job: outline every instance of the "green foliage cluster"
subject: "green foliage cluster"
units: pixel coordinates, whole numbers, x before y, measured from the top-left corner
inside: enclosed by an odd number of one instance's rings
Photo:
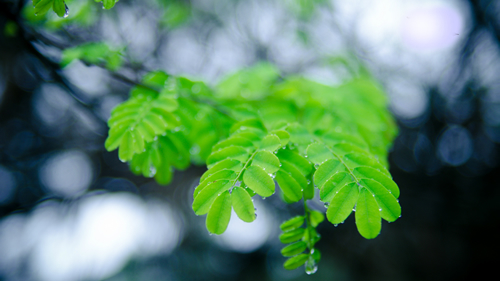
[[[115,50],[111,48],[106,44],[101,42],[94,43],[89,43],[80,45],[75,47],[69,48],[63,50],[60,65],[64,67],[71,63],[74,60],[78,59],[91,64],[100,65],[105,65],[107,69],[114,71],[120,68],[123,63],[123,59],[119,50]]]
[[[315,273],[321,255],[315,245],[320,237],[315,228],[325,219],[323,214],[308,207],[307,200],[313,199],[318,188],[320,200],[327,206],[326,217],[333,225],[341,224],[354,210],[357,228],[360,234],[367,239],[375,238],[381,232],[381,218],[392,223],[401,215],[401,209],[398,200],[399,190],[388,171],[387,154],[397,130],[393,120],[386,107],[386,96],[369,76],[361,76],[337,87],[328,86],[298,76],[284,77],[270,64],[262,63],[228,76],[212,89],[203,83],[158,72],[149,73],[132,91],[129,99],[114,109],[108,122],[110,130],[104,147],[110,151],[117,149],[120,160],[129,162],[132,172],[155,178],[160,184],[167,184],[171,181],[174,169],[184,170],[191,164],[206,164],[208,169],[202,176],[193,194],[193,210],[198,215],[207,214],[206,225],[209,232],[219,235],[226,230],[233,210],[241,220],[252,223],[256,218],[252,196],[270,197],[277,191],[285,203],[304,202],[304,215],[292,218],[281,225],[283,233],[279,239],[287,245],[282,251],[283,256],[288,257],[284,268],[293,269],[305,264],[306,273]]]
[[[40,16],[44,15],[51,9],[60,17],[67,17],[69,14],[69,9],[64,0],[33,0],[33,4],[34,12],[35,16]],[[103,8],[106,9],[111,9],[115,4],[119,0],[93,0],[96,2],[102,2]]]

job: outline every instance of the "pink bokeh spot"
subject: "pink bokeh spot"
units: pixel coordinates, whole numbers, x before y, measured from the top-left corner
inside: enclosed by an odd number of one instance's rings
[[[437,7],[432,7],[420,8],[410,11],[405,18],[402,19],[401,33],[403,43],[407,46],[413,49],[425,51],[437,50],[453,46],[463,35],[463,19],[459,11],[452,7],[435,6]]]

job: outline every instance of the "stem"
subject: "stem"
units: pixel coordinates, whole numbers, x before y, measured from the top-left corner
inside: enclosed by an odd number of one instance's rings
[[[312,228],[310,220],[310,211],[307,205],[307,198],[306,200],[304,195],[303,193],[304,208],[306,224],[306,231],[308,231],[308,241],[306,241],[307,247],[309,248],[309,252],[311,252],[314,247],[314,245],[313,240],[311,236],[310,229]]]
[[[244,170],[246,169],[248,165],[253,159],[255,155],[259,150],[257,148],[246,162],[243,168],[241,169],[236,178],[233,182],[233,185],[237,182],[242,175]]]

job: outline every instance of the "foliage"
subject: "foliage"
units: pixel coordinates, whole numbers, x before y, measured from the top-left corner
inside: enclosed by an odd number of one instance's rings
[[[107,44],[103,43],[87,43],[74,47],[65,49],[62,54],[61,65],[62,67],[66,66],[74,60],[79,59],[91,64],[97,64],[95,65],[104,64],[109,70],[117,70],[122,65],[123,61],[121,56],[120,51],[114,50],[110,48]]]
[[[233,208],[240,220],[251,222],[256,219],[252,197],[257,195],[264,198],[273,195],[277,185],[282,200],[288,203],[304,202],[304,215],[292,218],[281,225],[283,233],[279,239],[287,245],[282,251],[283,256],[288,257],[284,268],[293,269],[305,264],[306,272],[310,274],[316,271],[320,255],[314,244],[321,238],[315,228],[325,219],[321,212],[309,208],[306,201],[314,198],[315,188],[319,189],[319,196],[327,208],[326,217],[334,225],[342,223],[354,210],[356,224],[360,234],[367,239],[375,238],[381,231],[381,219],[393,222],[401,215],[401,209],[398,200],[399,190],[388,171],[387,152],[396,133],[396,127],[387,109],[385,96],[376,83],[366,76],[360,77],[336,87],[327,86],[301,77],[281,77],[279,71],[269,64],[261,63],[227,77],[212,89],[201,82],[195,82],[183,77],[173,77],[159,71],[147,74],[141,83],[132,89],[130,99],[114,108],[108,123],[110,130],[105,148],[111,151],[118,148],[120,160],[129,161],[132,172],[155,178],[161,185],[171,181],[173,168],[181,170],[187,168],[191,162],[199,164],[205,162],[208,169],[202,176],[193,196],[193,210],[198,215],[207,214],[206,225],[210,233],[221,234],[227,229]]]
[[[132,88],[129,99],[114,108],[108,121],[109,133],[104,146],[109,152],[118,149],[119,160],[129,163],[132,173],[155,179],[160,184],[170,184],[175,170],[184,170],[192,164],[206,164],[208,170],[201,176],[199,184],[194,191],[192,208],[196,215],[206,215],[206,227],[210,233],[223,234],[227,228],[233,211],[243,222],[253,222],[256,218],[253,196],[265,198],[274,195],[277,187],[281,199],[287,203],[303,202],[304,214],[289,219],[281,224],[280,242],[287,244],[281,251],[286,260],[283,266],[287,269],[294,269],[304,265],[307,274],[315,273],[322,254],[314,245],[321,239],[316,227],[326,218],[322,212],[311,209],[306,202],[319,193],[319,199],[325,203],[327,220],[336,226],[342,223],[355,211],[355,220],[358,231],[364,238],[373,239],[381,232],[381,219],[392,222],[400,217],[399,190],[388,171],[387,153],[397,132],[394,122],[386,107],[386,96],[364,70],[354,79],[336,87],[329,86],[297,76],[283,77],[275,67],[267,63],[260,63],[228,76],[214,87],[183,77],[175,77],[161,71],[149,72]],[[76,59],[116,71],[124,63],[120,52],[103,43],[88,43],[63,50],[61,63],[63,67]],[[161,23],[171,29],[188,20],[191,12],[189,6],[181,1],[162,0],[157,3],[165,7]],[[34,14],[43,15],[52,8],[59,17],[67,17],[68,9],[63,0],[33,0]],[[315,5],[305,0],[291,2],[300,18],[306,19],[312,16]],[[113,8],[117,0],[94,0],[102,3],[105,9]],[[348,63],[343,59],[332,58],[330,63]],[[325,1],[316,0],[320,5]]]

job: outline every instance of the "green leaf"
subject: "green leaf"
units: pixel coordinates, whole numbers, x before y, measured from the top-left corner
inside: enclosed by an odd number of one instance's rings
[[[229,147],[232,146],[240,146],[246,148],[254,148],[253,146],[253,142],[245,138],[235,136],[237,137],[232,137],[222,141],[213,146],[212,151],[217,151],[223,148]]]
[[[307,244],[303,241],[298,241],[300,242],[296,242],[285,247],[281,250],[281,254],[285,257],[290,257],[294,256],[303,252],[307,249]]]
[[[396,198],[398,198],[400,193],[399,189],[395,182],[390,178],[386,175],[382,173],[381,172],[369,167],[356,167],[353,172],[356,177],[362,179],[371,179],[376,181],[383,185],[385,188],[389,190],[392,195]]]
[[[246,185],[248,187],[254,191],[259,195],[263,197],[268,197],[274,194],[275,189],[275,185],[271,177],[261,168],[257,166],[251,166],[246,169],[243,175],[243,181]]]
[[[297,228],[297,229],[283,233],[279,236],[280,241],[285,244],[291,243],[295,242],[299,240],[304,236],[305,230],[304,228]]]
[[[209,211],[210,207],[216,198],[223,192],[231,188],[231,182],[226,180],[222,180],[214,182],[209,184],[201,190],[194,200],[192,207],[196,215],[201,215],[205,214]]]
[[[272,131],[271,134],[273,134],[279,137],[281,144],[282,148],[283,147],[288,144],[290,136],[288,132],[284,130],[275,130],[277,131]]]
[[[120,160],[124,162],[132,159],[132,157],[135,153],[139,153],[143,151],[144,143],[143,139],[137,134],[133,131],[126,131],[121,141],[121,142],[119,150],[119,156]]]
[[[64,17],[68,8],[67,7],[64,1],[65,0],[54,0],[53,5],[53,9],[56,14],[60,17]]]
[[[155,180],[160,184],[165,185],[171,182],[173,175],[172,167],[169,164],[163,163],[161,165],[156,168]]]
[[[103,4],[103,7],[106,9],[111,9],[115,4],[116,0],[102,0]]]
[[[284,222],[280,225],[280,229],[284,232],[288,232],[296,229],[300,227],[304,224],[305,218],[304,216],[296,216]]]
[[[298,148],[300,153],[303,154],[305,151],[307,147],[311,142],[311,136],[308,131],[304,127],[297,124],[293,124],[287,127],[287,129],[290,135],[290,139],[289,141],[292,145],[293,146]]]
[[[217,197],[211,206],[206,219],[206,226],[209,232],[216,234],[222,234],[227,228],[231,215],[231,198],[228,190],[217,196]]]
[[[345,166],[339,161],[334,159],[330,159],[319,166],[314,174],[314,182],[317,187],[321,189],[326,182],[333,176],[337,173],[345,171]]]
[[[317,227],[320,223],[324,221],[325,217],[324,214],[318,211],[311,211],[310,214],[310,223],[312,227]]]
[[[202,182],[198,185],[194,191],[193,196],[193,198],[197,198],[196,197],[199,193],[204,188],[209,184],[215,181],[222,180],[232,180],[236,179],[236,174],[234,171],[225,169],[217,172],[209,176]]]
[[[261,120],[254,118],[251,119],[247,119],[239,122],[235,124],[231,127],[230,132],[232,134],[238,131],[253,130],[264,132],[267,130]]]
[[[231,199],[233,208],[240,219],[246,222],[253,222],[256,218],[254,206],[250,195],[243,188],[235,186],[232,190],[231,195]]]
[[[312,251],[312,255],[313,259],[317,262],[319,262],[321,258],[321,253],[318,249],[314,248]]]
[[[319,143],[312,143],[307,147],[306,154],[307,154],[308,160],[316,164],[321,164],[325,162],[326,160],[333,159],[333,156],[329,149],[324,145]]]
[[[302,188],[300,184],[289,174],[280,170],[280,171],[277,172],[276,176],[276,180],[280,188],[284,194],[289,200],[291,202],[298,202],[302,197]]]
[[[401,208],[398,202],[392,194],[385,188],[381,184],[374,180],[368,179],[361,180],[361,185],[369,190],[375,198],[379,207],[381,214],[382,218],[390,222],[397,220],[401,214]]]
[[[356,183],[351,183],[343,186],[336,193],[331,201],[326,214],[328,219],[332,224],[336,224],[343,223],[345,220],[351,213],[358,199],[359,192],[358,187]]]
[[[258,166],[262,168],[267,173],[271,173],[271,174],[275,173],[279,170],[280,166],[281,165],[277,156],[270,152],[266,151],[258,151],[255,155],[252,162],[252,166]]]
[[[267,135],[262,141],[260,147],[260,149],[266,151],[273,152],[280,148],[282,146],[281,141],[279,137],[275,135]]]
[[[298,171],[305,176],[309,175],[309,174],[312,170],[312,164],[304,157],[293,151],[287,149],[285,150],[281,150],[281,148],[277,154],[277,155],[283,165],[284,161],[285,162],[295,167]]]
[[[339,173],[334,174],[323,186],[320,191],[320,197],[321,201],[329,203],[342,187],[347,184],[353,182],[353,180],[352,176],[348,173],[343,172],[339,172]]]
[[[357,153],[351,153],[344,156],[344,161],[348,167],[349,166],[352,169],[357,168],[355,167],[365,166],[373,168],[379,171],[389,177],[390,177],[390,173],[374,158],[367,154]]]
[[[284,266],[284,268],[288,270],[292,270],[297,268],[305,264],[309,257],[309,255],[307,254],[301,254],[294,257],[292,257],[285,261]]]
[[[200,182],[204,181],[205,179],[219,171],[226,169],[228,170],[239,171],[243,166],[241,162],[237,160],[233,159],[227,159],[221,161],[214,165],[203,174],[200,179]]]
[[[372,239],[376,237],[380,233],[381,229],[381,216],[377,202],[373,196],[366,188],[362,188],[359,193],[359,197],[356,206],[355,220],[357,228],[359,232],[364,238],[368,239]]]
[[[40,16],[46,14],[51,7],[53,6],[53,1],[55,0],[41,0],[36,2],[36,6],[34,1],[34,11],[36,16]]]
[[[231,146],[224,148],[213,153],[207,158],[207,168],[211,168],[216,164],[224,160],[230,159],[237,160],[241,162],[246,162],[246,161],[249,157],[249,155],[246,149],[242,147],[238,146]]]

